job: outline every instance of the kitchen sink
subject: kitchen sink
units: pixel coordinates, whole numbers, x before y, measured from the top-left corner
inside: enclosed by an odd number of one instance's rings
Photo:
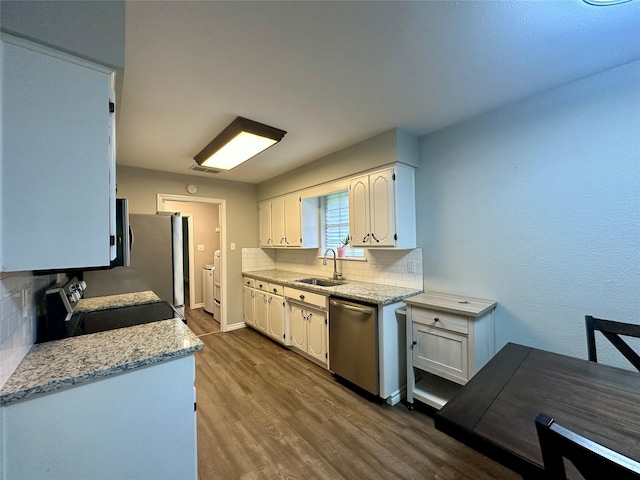
[[[342,285],[348,283],[347,281],[343,280],[336,280],[324,278],[305,278],[296,280],[296,282],[299,282],[312,285],[319,286],[335,286]]]

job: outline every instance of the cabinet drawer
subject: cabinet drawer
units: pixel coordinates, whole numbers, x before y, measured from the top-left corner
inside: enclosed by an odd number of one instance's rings
[[[278,295],[283,295],[283,291],[284,289],[282,285],[272,283],[268,283],[268,290],[271,294]]]
[[[323,309],[326,310],[327,306],[327,297],[323,295],[289,287],[284,287],[284,295],[289,298],[301,303],[314,305]]]
[[[259,290],[266,291],[268,291],[269,287],[269,282],[261,280],[255,280],[254,285],[255,288]]]
[[[249,287],[253,288],[255,285],[255,280],[251,278],[245,277],[243,279],[243,285]]]
[[[420,369],[439,375],[464,385],[469,378],[468,355],[468,337],[441,329],[418,323],[413,323],[412,329],[413,339],[413,366]]]
[[[428,310],[411,306],[411,318],[412,322],[426,325],[437,328],[445,329],[450,331],[464,334],[468,334],[469,329],[467,317],[432,310]]]

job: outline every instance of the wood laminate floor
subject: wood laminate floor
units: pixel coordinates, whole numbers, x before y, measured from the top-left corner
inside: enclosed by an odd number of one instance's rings
[[[196,354],[197,419],[198,435],[198,467],[200,480],[219,479],[332,479],[466,479],[470,480],[519,479],[518,475],[436,430],[431,417],[419,411],[409,411],[401,404],[392,407],[369,400],[338,383],[330,373],[291,351],[272,342],[250,328],[224,333],[202,334],[205,349]]]
[[[207,312],[203,308],[191,309],[185,306],[185,315],[189,328],[198,336],[205,335],[221,331],[219,322],[214,319],[213,315]]]

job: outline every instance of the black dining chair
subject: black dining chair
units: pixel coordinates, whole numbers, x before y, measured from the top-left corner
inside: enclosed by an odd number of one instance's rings
[[[597,357],[595,335],[595,331],[600,331],[625,357],[639,372],[640,370],[640,356],[628,344],[621,336],[633,337],[640,338],[640,324],[632,324],[602,319],[597,318],[587,315],[585,321],[587,340],[588,359],[593,362],[597,362]]]
[[[614,479],[619,480],[640,480],[640,463],[605,447],[578,434],[558,424],[550,417],[542,413],[537,416],[535,423],[543,458],[545,474],[543,478],[551,480],[567,480],[564,459],[569,460],[586,480]]]

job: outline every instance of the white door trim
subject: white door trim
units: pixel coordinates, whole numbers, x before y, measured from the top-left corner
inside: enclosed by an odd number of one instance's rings
[[[157,193],[157,211],[166,211],[165,204],[166,201],[171,201],[191,203],[204,203],[217,204],[219,207],[221,238],[220,236],[221,266],[220,278],[221,280],[221,316],[220,323],[221,331],[225,332],[228,331],[227,322],[227,275],[226,234],[227,230],[226,225],[226,200],[206,197],[197,197],[193,196]],[[189,222],[190,248],[190,274],[189,278],[190,284],[195,283],[194,274],[191,262],[194,256],[192,251],[193,245],[193,239],[191,222]],[[196,297],[192,297],[190,292],[190,300]]]

